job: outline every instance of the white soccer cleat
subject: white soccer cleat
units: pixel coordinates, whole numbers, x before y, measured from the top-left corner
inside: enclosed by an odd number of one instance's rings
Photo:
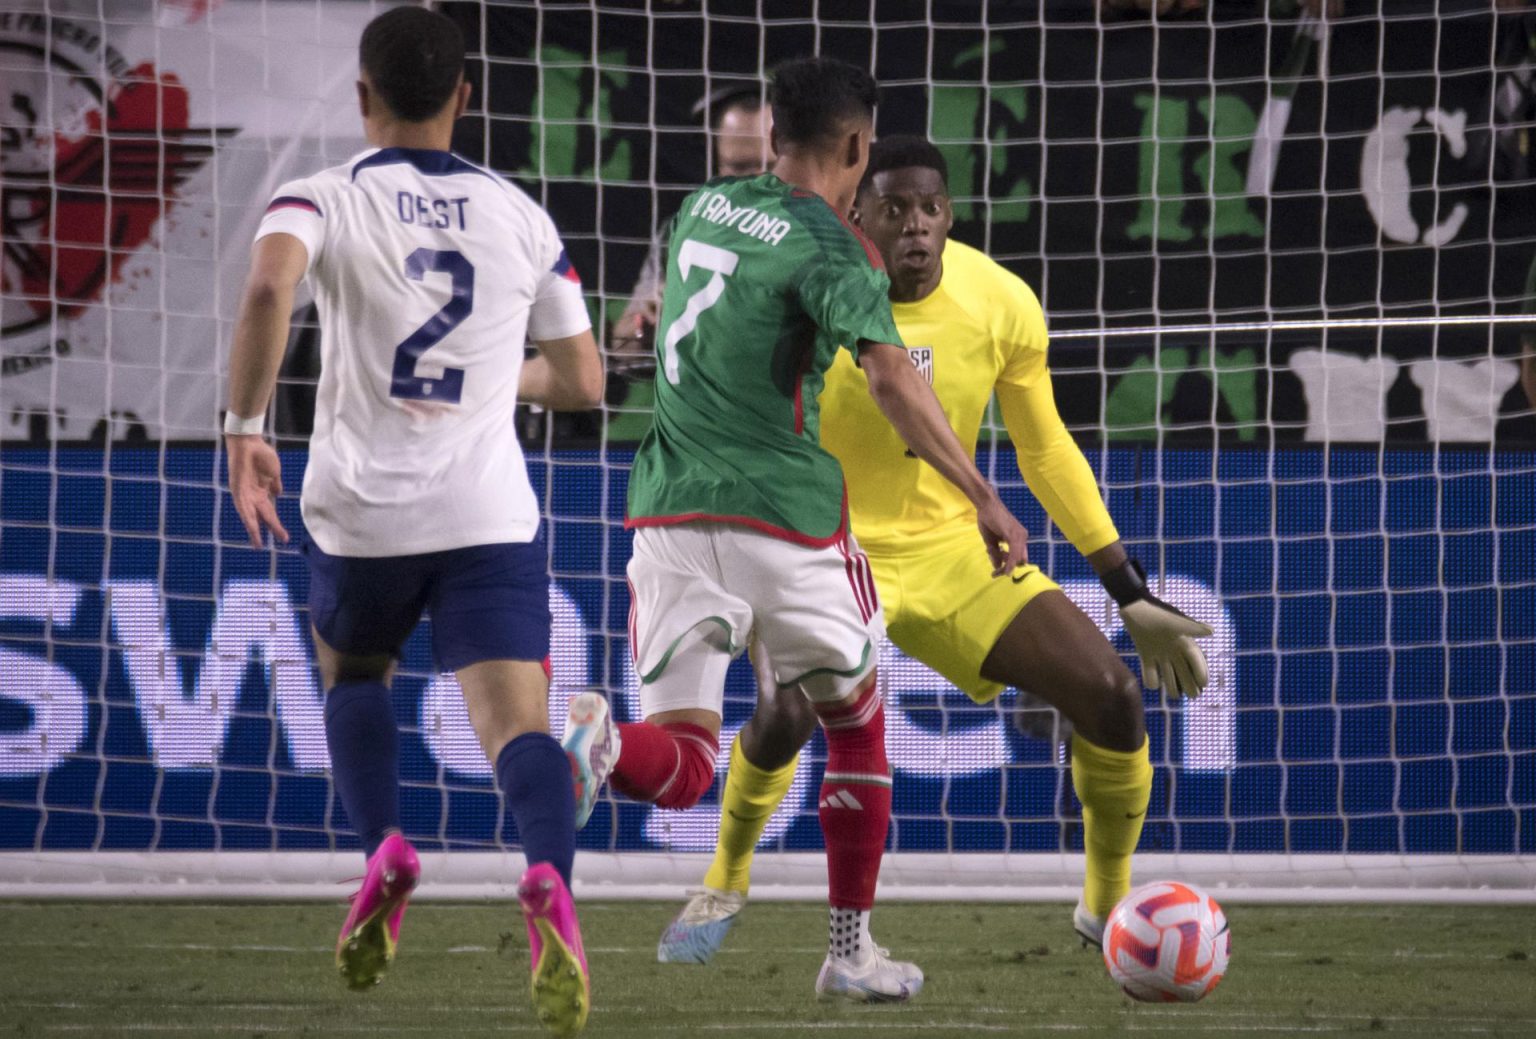
[[[1106,925],[1104,920],[1090,913],[1084,903],[1080,900],[1074,909],[1072,917],[1073,927],[1085,947],[1091,946],[1097,949],[1102,949],[1104,929]]]
[[[578,830],[584,827],[591,815],[600,789],[619,758],[621,742],[620,733],[612,718],[607,700],[598,693],[583,693],[570,700],[566,733],[562,745],[571,760],[576,803],[575,825]]]
[[[866,952],[860,961],[827,955],[814,987],[819,997],[825,999],[843,999],[855,1002],[907,1002],[921,991],[924,979],[923,971],[913,963],[891,960],[887,949],[877,947]]]
[[[720,948],[747,900],[747,894],[704,887],[690,893],[692,897],[666,929],[658,944],[657,959],[659,963],[683,963],[708,964]]]

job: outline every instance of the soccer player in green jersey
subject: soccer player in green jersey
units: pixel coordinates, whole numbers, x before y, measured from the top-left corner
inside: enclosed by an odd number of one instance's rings
[[[819,803],[829,865],[830,948],[815,985],[819,994],[859,1001],[908,999],[921,988],[923,973],[913,964],[892,960],[870,940],[868,924],[891,808],[891,782],[874,664],[884,625],[867,560],[850,535],[842,470],[819,442],[818,395],[841,343],[853,350],[875,402],[909,447],[972,502],[994,575],[1007,574],[1026,560],[1025,531],[1003,505],[949,425],[935,395],[899,344],[880,253],[844,220],[867,163],[877,88],[867,72],[838,61],[815,57],[780,66],[770,89],[775,165],[763,176],[714,180],[686,199],[674,225],[658,340],[655,424],[637,452],[629,486],[627,526],[634,530],[630,632],[645,722],[614,725],[602,696],[586,694],[573,699],[565,743],[577,768],[578,823],[584,823],[604,777],[626,795],[670,808],[690,808],[713,783],[726,669],[752,639],[763,645],[778,687],[796,687],[809,699],[827,735],[828,760]]]
[[[871,402],[860,370],[839,355],[823,390],[823,443],[843,464],[850,496],[850,523],[869,557],[892,641],[912,658],[933,668],[979,704],[994,703],[1006,686],[1025,689],[1058,708],[1072,724],[1071,780],[1083,808],[1084,884],[1072,924],[1085,941],[1100,946],[1106,917],[1130,889],[1132,863],[1153,785],[1141,690],[1113,644],[1037,565],[1021,567],[1006,580],[992,580],[974,548],[969,502],[906,451]],[[1027,485],[1063,534],[1102,577],[1139,656],[1147,685],[1194,697],[1210,675],[1197,639],[1211,630],[1153,595],[1138,564],[1129,557],[1085,457],[1058,415],[1047,361],[1049,337],[1042,306],[1029,286],[986,255],[949,236],[953,218],[946,161],[938,149],[923,138],[895,136],[876,141],[851,219],[878,246],[891,272],[893,311],[897,326],[963,442],[975,443],[990,401],[996,399]],[[754,848],[794,779],[800,750],[814,733],[815,720],[807,706],[761,682],[765,695],[730,749],[730,768],[720,798],[719,842],[703,885],[663,934],[657,953],[661,962],[706,963],[714,956],[746,902]]]

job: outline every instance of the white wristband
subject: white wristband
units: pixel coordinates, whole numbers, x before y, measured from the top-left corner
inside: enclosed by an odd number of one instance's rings
[[[264,432],[265,413],[248,418],[243,418],[237,415],[231,409],[225,412],[222,431],[228,435],[260,435]]]

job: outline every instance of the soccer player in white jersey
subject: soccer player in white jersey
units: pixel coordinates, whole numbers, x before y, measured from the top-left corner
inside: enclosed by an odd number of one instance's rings
[[[420,873],[416,855],[400,830],[396,720],[388,686],[400,648],[426,609],[433,615],[432,643],[439,666],[457,674],[478,739],[491,762],[530,864],[518,887],[532,948],[534,1002],[541,1021],[558,1035],[579,1032],[588,1014],[590,982],[568,886],[574,851],[574,798],[568,757],[548,732],[549,577],[536,500],[515,435],[513,412],[519,398],[553,409],[590,409],[602,393],[601,364],[576,278],[551,219],[518,188],[449,151],[452,127],[468,102],[462,35],[448,18],[421,8],[401,6],[373,19],[362,35],[359,103],[371,148],[341,165],[279,187],[260,226],[231,356],[229,408],[225,423],[231,493],[253,545],[260,546],[263,525],[288,541],[273,504],[282,489],[279,457],[260,433],[284,350],[295,287],[307,278],[320,312],[322,361],[314,429],[301,499],[311,577],[310,610],[316,655],[326,693],[325,722],[336,791],[368,854],[367,873],[338,939],[335,962],[352,988],[375,985],[394,956],[403,909]],[[526,339],[536,343],[538,356],[524,363]]]

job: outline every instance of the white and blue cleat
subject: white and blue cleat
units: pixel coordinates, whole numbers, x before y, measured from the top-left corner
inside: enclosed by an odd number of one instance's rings
[[[860,961],[827,955],[817,979],[815,989],[821,999],[840,999],[863,1003],[907,1002],[922,990],[924,979],[923,971],[913,963],[889,959],[888,949],[876,948],[866,952]]]
[[[1089,912],[1084,902],[1080,900],[1075,907],[1073,914],[1073,926],[1084,947],[1102,948],[1105,921]]]
[[[619,757],[621,742],[619,730],[612,717],[607,700],[598,693],[584,693],[572,698],[569,705],[568,722],[562,745],[570,758],[576,803],[575,825],[578,830],[584,827],[590,818],[598,795]]]
[[[679,963],[708,964],[719,950],[747,900],[746,892],[731,892],[706,887],[689,893],[693,896],[663,933],[657,948],[658,963]]]

